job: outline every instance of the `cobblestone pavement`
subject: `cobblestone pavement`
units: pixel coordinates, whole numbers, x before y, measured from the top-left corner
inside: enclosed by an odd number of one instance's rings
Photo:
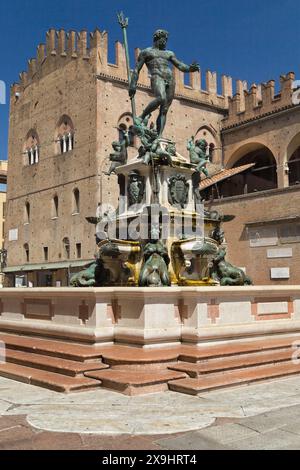
[[[279,380],[211,392],[194,397],[187,395],[170,392],[134,397],[130,397],[102,389],[87,392],[65,395],[2,378],[0,378],[0,449],[49,449],[147,450],[191,450],[214,449],[300,449],[300,377]]]

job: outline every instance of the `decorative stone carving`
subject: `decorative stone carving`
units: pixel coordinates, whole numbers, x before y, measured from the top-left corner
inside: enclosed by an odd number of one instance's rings
[[[189,191],[189,185],[184,175],[177,174],[169,178],[168,183],[168,195],[169,203],[174,206],[179,205],[183,210],[188,201]]]
[[[217,242],[209,238],[189,238],[173,242],[171,249],[172,264],[178,285],[185,285],[189,286],[196,285],[216,285],[218,282],[211,278],[208,267],[211,261],[218,251]]]
[[[128,202],[129,206],[133,206],[132,205],[141,203],[143,199],[145,190],[145,186],[144,177],[140,175],[140,174],[137,170],[133,170],[129,175],[128,188],[127,186],[128,196]]]

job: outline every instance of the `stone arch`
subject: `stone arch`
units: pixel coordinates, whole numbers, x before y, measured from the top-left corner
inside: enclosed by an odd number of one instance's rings
[[[123,129],[121,130],[128,131],[129,133],[130,147],[136,147],[136,137],[133,131],[133,118],[131,113],[127,112],[125,112],[119,117],[117,125],[118,129]],[[123,138],[123,133],[119,130],[119,135],[118,135],[120,142]]]
[[[74,140],[75,128],[72,120],[69,115],[63,114],[60,118],[56,125],[55,138],[55,147],[56,145],[55,152],[57,154],[61,154],[66,153],[73,150],[75,141]]]
[[[203,139],[207,141],[208,145],[207,150],[212,149],[212,161],[214,164],[215,160],[215,150],[220,149],[220,142],[216,131],[210,126],[206,124],[200,127],[197,131],[195,135],[195,140],[198,140]]]
[[[38,134],[36,130],[36,129],[33,128],[28,131],[26,135],[25,140],[23,147],[23,151],[24,159],[23,161],[24,165],[33,165],[39,162],[39,154],[40,142]]]
[[[294,186],[292,185],[300,184],[300,132],[298,132],[291,140],[287,147],[287,164],[286,169],[288,173],[289,182],[289,186]]]
[[[229,157],[230,158],[226,158],[226,168],[233,168],[238,160],[240,160],[245,155],[254,151],[258,150],[262,150],[266,149],[271,152],[272,155],[276,162],[275,153],[273,149],[273,148],[265,143],[255,140],[253,141],[248,141],[239,146],[232,151]]]
[[[220,184],[219,188],[220,194],[224,197],[233,196],[241,194],[245,194],[278,188],[277,167],[277,163],[273,153],[267,146],[258,142],[248,142],[237,149],[230,157],[226,166],[227,169],[254,163],[255,165],[243,172],[225,180]]]

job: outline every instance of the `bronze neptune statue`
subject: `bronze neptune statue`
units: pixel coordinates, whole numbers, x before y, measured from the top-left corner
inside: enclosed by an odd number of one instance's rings
[[[199,65],[195,62],[190,65],[187,65],[177,59],[173,51],[166,50],[168,36],[168,32],[162,29],[158,29],[154,34],[153,41],[153,47],[146,48],[140,52],[135,69],[132,74],[130,83],[129,94],[131,98],[135,95],[136,91],[139,74],[144,64],[147,66],[151,79],[151,88],[155,98],[145,109],[140,117],[137,121],[143,121],[154,111],[159,107],[159,115],[157,121],[157,128],[158,136],[161,137],[166,124],[166,117],[170,106],[173,100],[175,91],[175,82],[172,71],[168,64],[172,64],[182,72],[192,72],[199,71]]]

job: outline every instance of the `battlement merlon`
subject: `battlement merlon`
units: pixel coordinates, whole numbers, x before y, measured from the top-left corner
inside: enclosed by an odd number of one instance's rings
[[[293,106],[293,97],[295,76],[295,72],[289,72],[288,74],[280,76],[280,92],[275,95],[275,81],[271,80],[258,86],[254,84],[248,89],[247,85],[241,83],[237,84],[237,93],[231,98],[229,98],[228,115],[223,121],[223,128],[225,129],[262,116],[278,111],[287,107]]]
[[[46,34],[45,44],[38,44],[36,57],[28,61],[27,70],[21,73],[19,84],[20,88],[19,92],[22,96],[22,91],[32,83],[39,80],[48,74],[64,66],[71,61],[85,60],[91,63],[97,76],[107,79],[116,80],[127,83],[127,76],[125,52],[123,44],[117,40],[115,47],[115,63],[110,63],[108,59],[108,32],[97,29],[90,34],[85,30],[78,32],[72,30],[68,32],[51,28]],[[218,91],[218,78],[216,72],[207,71],[202,82],[202,71],[190,73],[186,80],[184,74],[178,70],[174,69],[176,80],[176,97],[188,99],[219,108],[224,111],[228,109],[228,99],[232,97],[232,78],[224,75],[221,78],[221,87]],[[145,66],[140,73],[138,86],[149,88],[150,84],[147,68]],[[201,83],[205,83],[205,89],[202,89]],[[134,51],[137,58],[139,49]]]

